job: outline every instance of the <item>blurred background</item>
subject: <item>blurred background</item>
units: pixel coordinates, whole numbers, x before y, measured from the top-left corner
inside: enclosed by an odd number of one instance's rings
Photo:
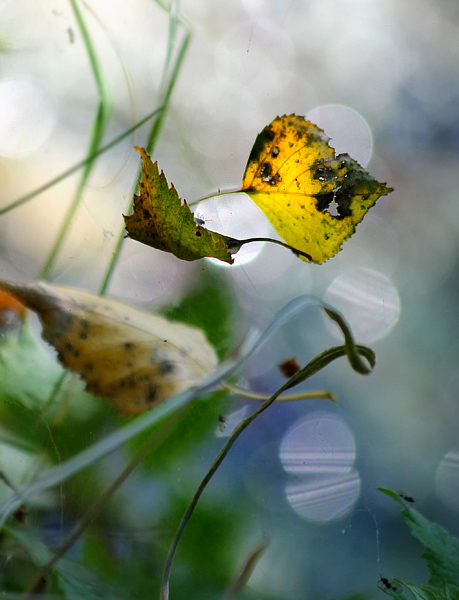
[[[273,244],[252,244],[240,251],[233,266],[209,260],[189,263],[126,239],[108,282],[108,294],[152,311],[178,309],[195,288],[207,284],[228,303],[217,318],[226,319],[226,349],[236,347],[251,328],[263,329],[289,300],[307,293],[324,299],[345,314],[358,340],[376,351],[377,367],[368,378],[354,373],[342,359],[307,383],[311,389],[328,389],[340,399],[336,405],[323,400],[276,404],[245,432],[206,493],[177,564],[177,597],[216,598],[260,539],[270,540],[241,598],[377,598],[379,574],[422,583],[428,577],[419,556],[421,549],[400,521],[399,507],[375,488],[404,489],[421,512],[459,535],[459,371],[458,316],[459,286],[457,189],[459,182],[459,6],[452,0],[231,0],[183,0],[181,5],[139,0],[98,0],[78,4],[95,53],[92,64],[71,1],[0,0],[0,278],[29,281],[44,276],[52,282],[98,292],[124,229],[122,214],[128,212],[141,160],[132,147],[147,144],[151,120],[101,156],[83,184],[82,169],[24,202],[17,202],[90,155],[91,134],[105,118],[99,145],[109,143],[167,101],[167,113],[152,157],[189,204],[218,191],[238,189],[255,136],[278,115],[298,113],[324,128],[337,152],[347,152],[395,192],[380,199],[337,256],[321,266],[304,263],[288,251]],[[105,522],[118,556],[139,559],[155,538],[161,564],[182,510],[234,424],[258,404],[235,396],[219,400],[201,429],[192,416],[180,426],[194,440],[163,467],[150,466],[127,481]],[[284,382],[276,365],[293,356],[302,364],[326,348],[342,342],[318,309],[310,308],[286,326],[246,365],[238,383],[269,395]],[[195,208],[209,228],[237,237],[278,236],[261,212],[242,194],[201,201]],[[83,509],[60,500],[50,504],[43,531],[66,529],[61,518],[53,522],[53,509],[75,519]],[[116,475],[122,455],[106,463],[105,474]],[[192,36],[181,63],[179,52],[189,28]],[[3,470],[12,450],[3,444],[0,456]],[[69,225],[60,247],[54,246],[65,223]],[[224,416],[226,427],[219,427],[217,416]]]

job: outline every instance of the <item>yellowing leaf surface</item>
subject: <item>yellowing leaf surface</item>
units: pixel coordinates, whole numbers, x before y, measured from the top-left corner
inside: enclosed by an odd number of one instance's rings
[[[193,214],[185,201],[182,203],[173,185],[169,188],[167,181],[163,172],[159,173],[157,162],[153,163],[145,149],[136,147],[142,158],[142,179],[139,183],[140,194],[134,196],[134,207],[133,214],[124,218],[129,237],[157,249],[172,253],[179,258],[183,260],[191,261],[205,257],[213,257],[232,264],[234,261],[222,235],[205,228],[195,222]]]
[[[141,413],[163,400],[205,380],[217,365],[217,358],[214,350],[200,330],[183,324],[170,322],[159,316],[140,311],[117,301],[100,297],[78,290],[53,286],[43,283],[20,284],[0,281],[0,289],[6,290],[26,306],[37,313],[43,326],[42,337],[57,350],[60,362],[68,369],[79,374],[86,383],[87,390],[97,396],[113,403],[120,413],[130,415]]]
[[[341,248],[342,243],[354,233],[356,226],[380,196],[387,194],[393,190],[374,179],[354,160],[347,154],[336,155],[328,143],[329,139],[319,127],[297,115],[291,115],[277,118],[258,135],[248,160],[241,188],[262,210],[285,242],[311,256],[313,262],[319,264],[334,256]]]

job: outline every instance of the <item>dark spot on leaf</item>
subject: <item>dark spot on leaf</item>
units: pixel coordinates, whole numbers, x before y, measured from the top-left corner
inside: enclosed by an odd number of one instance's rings
[[[280,151],[278,147],[274,147],[272,150],[271,155],[274,158],[276,158],[279,154]]]
[[[337,219],[340,220],[353,215],[351,204],[353,199],[354,187],[352,183],[348,184],[349,183],[344,182],[342,186],[335,192],[335,202],[336,200],[338,214]]]
[[[132,343],[128,342],[127,341],[124,345],[125,350],[130,350],[132,347]]]
[[[167,374],[172,373],[175,371],[175,364],[168,360],[164,360],[160,362],[158,369],[160,374],[163,375]]]
[[[89,391],[97,395],[100,393],[100,386],[97,381],[93,381],[88,383],[87,388]]]
[[[319,212],[326,212],[329,208],[334,199],[334,192],[328,192],[319,194],[315,195],[316,201],[316,207]]]
[[[148,386],[147,395],[147,400],[150,404],[151,403],[156,399],[157,391],[157,386],[151,384],[151,385]]]
[[[336,174],[334,170],[332,168],[328,167],[320,167],[316,169],[314,173],[313,178],[314,179],[325,182],[330,181],[336,178]]]
[[[88,372],[92,372],[94,370],[94,366],[93,363],[86,363],[84,366],[84,370]]]
[[[202,232],[198,229],[196,229],[196,233],[195,233],[197,237],[201,237],[202,236]]]
[[[78,358],[80,356],[79,351],[75,350],[73,352],[73,357]]]
[[[266,150],[266,146],[274,139],[275,135],[274,131],[269,127],[265,127],[261,133],[257,137],[253,146],[248,160],[248,164],[253,161],[254,162],[258,162],[262,153]]]
[[[263,182],[269,182],[271,178],[272,170],[272,166],[271,164],[266,162],[262,166],[260,172],[260,176]]]

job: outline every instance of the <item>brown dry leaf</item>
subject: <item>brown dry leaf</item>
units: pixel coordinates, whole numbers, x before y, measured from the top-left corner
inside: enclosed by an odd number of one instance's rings
[[[68,369],[79,374],[86,383],[87,390],[96,396],[113,403],[121,414],[134,415],[145,411],[162,401],[205,380],[217,365],[217,356],[201,330],[179,323],[172,323],[159,316],[140,311],[118,301],[100,297],[78,290],[53,286],[43,283],[15,283],[0,281],[0,289],[5,290],[30,309],[37,313],[43,326],[42,337],[57,350],[60,362]]]

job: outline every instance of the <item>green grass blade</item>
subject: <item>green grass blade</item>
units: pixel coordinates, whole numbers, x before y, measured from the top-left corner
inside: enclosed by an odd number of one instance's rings
[[[85,158],[59,175],[38,188],[29,193],[6,206],[0,209],[0,216],[5,214],[25,204],[46,191],[64,180],[87,165],[87,163],[92,161],[96,158],[114,147],[132,134],[146,123],[157,115],[161,108],[161,106],[150,113],[134,125],[115,138],[110,142]]]
[[[187,24],[180,20],[185,28],[185,35],[183,40],[176,60],[174,66],[169,83],[162,99],[162,103],[149,135],[146,147],[149,154],[152,155],[160,134],[170,101],[171,96],[181,69],[181,67],[187,51],[191,37],[191,32]],[[125,229],[123,227],[117,239],[116,245],[103,279],[99,292],[100,295],[105,295],[114,272],[125,238]],[[130,214],[133,209],[133,198],[126,210],[125,214]]]
[[[76,0],[70,0],[86,49],[95,81],[99,98],[99,102],[96,117],[93,124],[89,144],[88,153],[91,157],[99,149],[108,123],[111,110],[111,100],[103,80],[102,74],[92,41]],[[40,273],[39,279],[47,279],[53,267],[71,226],[74,217],[80,205],[85,186],[95,164],[95,159],[87,161],[72,202],[68,210],[62,226],[58,234],[57,238],[43,267]]]

